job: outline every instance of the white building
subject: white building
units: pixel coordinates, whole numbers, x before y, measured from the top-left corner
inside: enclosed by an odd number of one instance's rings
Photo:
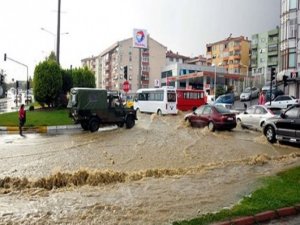
[[[283,75],[286,75],[288,78],[288,86],[284,88],[285,93],[294,96],[298,98],[300,97],[300,51],[300,19],[299,0],[281,0],[281,6],[280,27],[281,31],[280,36],[280,71],[277,77],[277,81],[282,81]]]

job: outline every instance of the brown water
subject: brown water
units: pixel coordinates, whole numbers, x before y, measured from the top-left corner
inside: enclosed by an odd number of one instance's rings
[[[140,224],[170,224],[176,220],[193,218],[203,213],[212,212],[231,206],[260,185],[259,178],[274,174],[280,170],[300,164],[300,152],[298,147],[276,144],[271,146],[261,133],[237,128],[231,132],[210,132],[206,129],[191,128],[183,122],[183,115],[159,117],[155,115],[139,114],[139,119],[133,129],[113,129],[109,131],[93,133],[86,132],[67,135],[27,135],[26,139],[15,136],[1,138],[0,163],[0,216],[0,223],[15,224]]]

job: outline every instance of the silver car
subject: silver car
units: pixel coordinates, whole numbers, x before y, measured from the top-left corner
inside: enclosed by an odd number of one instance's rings
[[[247,109],[242,113],[241,113],[236,116],[237,122],[242,128],[250,128],[258,130],[261,130],[264,124],[268,118],[278,117],[279,116],[281,112],[281,108],[273,107],[268,108],[267,106],[261,105],[253,105]]]
[[[259,94],[259,89],[256,87],[251,87],[253,88],[248,87],[241,93],[240,98],[240,100],[243,101],[249,101],[247,100],[258,98]]]

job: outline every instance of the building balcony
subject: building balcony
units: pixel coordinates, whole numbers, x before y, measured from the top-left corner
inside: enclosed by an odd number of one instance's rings
[[[277,66],[278,64],[278,60],[271,60],[273,61],[268,61],[268,66]]]
[[[258,44],[256,44],[252,43],[251,45],[251,49],[257,49],[258,48]]]
[[[149,76],[149,72],[147,71],[142,71],[142,75]]]
[[[268,52],[268,56],[274,56],[278,55],[278,51],[277,50],[275,51],[270,51]]]
[[[268,39],[268,43],[269,47],[271,45],[277,45],[279,43],[279,39],[277,38],[270,38]]]
[[[232,57],[236,60],[237,60],[241,59],[241,55],[235,55]]]
[[[257,59],[257,53],[252,53],[251,55],[251,59]]]
[[[142,52],[142,56],[149,56],[149,52]]]
[[[232,48],[235,50],[241,50],[241,45],[236,45]]]
[[[149,80],[141,80],[141,85],[146,87],[149,86]]]

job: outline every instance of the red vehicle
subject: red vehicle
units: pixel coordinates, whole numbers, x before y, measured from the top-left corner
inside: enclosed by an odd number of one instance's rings
[[[234,129],[236,126],[236,114],[232,113],[227,109],[223,106],[219,105],[203,105],[195,110],[195,111],[185,116],[185,121],[189,122],[191,126],[199,127],[203,127],[208,126],[208,127],[210,131],[214,131],[217,129],[222,130],[220,129],[230,130]]]
[[[206,103],[205,99],[205,95],[203,90],[194,90],[182,89],[178,89],[176,90],[177,94],[177,109],[183,111],[194,110],[200,106],[205,104]]]

